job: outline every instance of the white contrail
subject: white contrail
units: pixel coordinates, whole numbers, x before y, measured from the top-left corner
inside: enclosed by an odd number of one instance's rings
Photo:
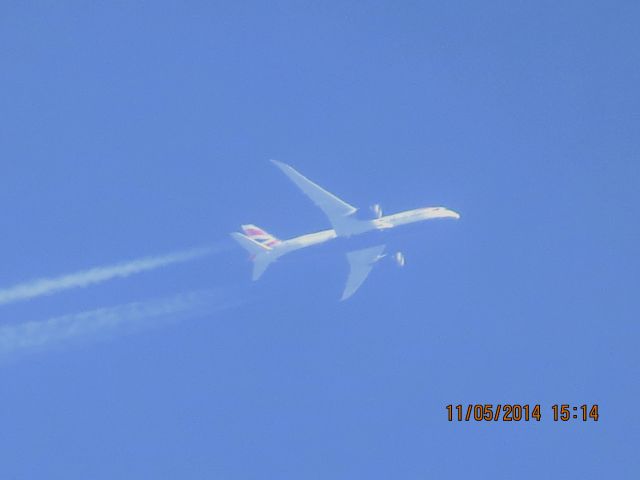
[[[51,278],[42,278],[22,283],[0,290],[0,305],[42,296],[69,289],[83,287],[102,282],[118,277],[125,277],[138,273],[164,267],[169,265],[199,258],[220,250],[221,247],[207,247],[187,250],[159,256],[141,258],[126,262],[112,265],[99,267]]]
[[[0,359],[5,359],[13,354],[25,353],[71,342],[131,332],[208,313],[241,304],[238,300],[232,300],[224,289],[188,292],[162,299],[130,303],[113,307],[103,308],[53,318],[46,320],[11,324],[0,327]]]

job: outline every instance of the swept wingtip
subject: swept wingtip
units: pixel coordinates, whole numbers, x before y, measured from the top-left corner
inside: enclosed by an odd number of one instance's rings
[[[286,163],[278,160],[273,159],[269,160],[282,171],[286,174],[290,173],[288,172],[293,172],[298,173],[293,167]]]

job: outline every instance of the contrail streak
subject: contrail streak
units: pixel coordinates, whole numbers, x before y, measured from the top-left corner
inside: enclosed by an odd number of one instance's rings
[[[0,327],[0,360],[14,354],[25,353],[71,342],[131,332],[212,312],[240,304],[240,301],[231,299],[225,289],[215,289],[184,293],[163,299],[129,303],[113,307],[103,308],[52,318],[47,320],[13,324]]]
[[[51,278],[42,278],[22,283],[0,290],[0,305],[21,301],[41,296],[48,295],[64,290],[84,287],[106,281],[118,277],[123,278],[138,273],[153,270],[170,265],[200,258],[220,250],[220,246],[192,249],[159,256],[141,258],[126,262],[112,265],[99,267]]]

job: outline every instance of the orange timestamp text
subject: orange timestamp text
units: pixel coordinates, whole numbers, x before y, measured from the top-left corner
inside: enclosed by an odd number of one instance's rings
[[[499,422],[539,421],[543,418],[541,404],[469,404],[465,405],[459,404],[450,404],[446,406],[447,420],[451,422],[456,421],[463,422],[476,421]],[[599,418],[599,406],[595,404],[588,405],[554,404],[551,408],[551,418],[555,421],[566,422],[570,420],[593,421],[597,422]]]

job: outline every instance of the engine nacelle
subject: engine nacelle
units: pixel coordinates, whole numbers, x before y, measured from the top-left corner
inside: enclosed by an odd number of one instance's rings
[[[405,264],[405,258],[403,254],[404,253],[397,251],[393,256],[393,258],[396,263],[398,267],[403,267]]]
[[[374,214],[376,218],[380,219],[383,215],[382,209],[380,205],[379,204],[375,204],[370,207]]]

